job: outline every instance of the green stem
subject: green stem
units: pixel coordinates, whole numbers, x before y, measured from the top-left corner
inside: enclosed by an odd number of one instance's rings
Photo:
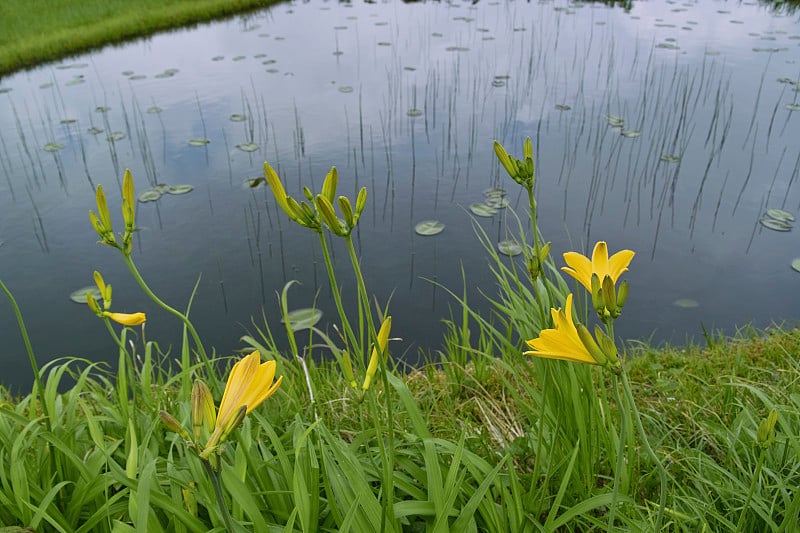
[[[667,485],[667,473],[660,460],[650,445],[649,440],[644,430],[639,411],[635,404],[624,367],[620,373],[627,403],[634,416],[633,418],[643,446],[651,458],[658,468],[661,486],[660,490],[659,507],[655,525],[653,531],[657,533],[661,530],[661,526],[665,509]]]
[[[624,458],[625,446],[627,439],[627,417],[623,407],[623,403],[620,395],[617,376],[612,373],[612,386],[614,393],[616,402],[620,413],[620,429],[616,463],[614,475],[614,482],[612,495],[612,499],[609,512],[609,518],[607,531],[610,532],[614,531],[614,523],[617,506],[617,502],[619,491],[621,472],[624,467]]]
[[[342,325],[347,343],[351,345],[351,350],[357,347],[358,343],[348,318],[344,310],[338,285],[328,247],[324,233],[320,231],[318,233],[325,263],[329,279],[331,290]]]
[[[756,486],[758,482],[763,465],[765,456],[765,449],[762,448],[760,452],[755,472],[751,481],[748,494],[744,506],[741,511],[739,517],[736,532],[738,533],[742,531],[742,529],[747,511],[753,496]]]
[[[226,505],[225,504],[224,495],[221,484],[221,478],[220,473],[211,466],[209,462],[205,460],[201,460],[202,463],[211,481],[222,517],[225,524],[226,530],[230,533],[236,533],[237,530],[234,524],[234,522]]]
[[[46,419],[46,425],[49,431],[52,430],[52,421],[49,414],[47,403],[44,398],[44,387],[41,379],[40,370],[38,366],[21,312],[17,303],[13,295],[3,282],[0,279],[0,287],[9,300],[17,320],[19,329],[23,339],[31,367],[34,374],[35,387],[35,391],[42,395],[41,407]],[[33,398],[36,398],[37,394],[33,394]]]
[[[149,287],[139,272],[130,255],[122,253],[124,260],[134,278],[145,293],[158,305],[164,310],[180,319],[192,337],[201,360],[205,366],[209,380],[214,374],[210,362],[207,356],[202,342],[195,328],[187,316],[170,306],[158,297]],[[214,390],[218,389],[218,384],[216,378],[210,381]]]

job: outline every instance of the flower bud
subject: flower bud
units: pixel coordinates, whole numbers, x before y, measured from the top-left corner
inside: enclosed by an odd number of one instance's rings
[[[112,320],[125,326],[138,326],[144,324],[146,321],[146,316],[144,312],[139,312],[131,314],[123,313],[115,313],[104,311],[101,316],[109,318]]]
[[[620,315],[616,305],[617,298],[616,297],[616,291],[613,279],[608,274],[603,278],[602,285],[603,299],[605,304],[605,308],[612,318],[616,318]]]
[[[766,449],[772,446],[775,441],[775,430],[774,430],[777,420],[778,413],[774,409],[770,411],[767,417],[760,422],[757,432],[757,443],[762,449]]]
[[[312,191],[307,186],[303,186],[303,193],[306,198],[309,202],[313,202],[314,195]]]
[[[126,167],[123,179],[122,196],[122,212],[125,225],[125,236],[126,238],[135,230],[135,210],[134,185],[131,170]]]
[[[494,143],[494,149],[497,157],[499,161],[511,177],[516,180],[518,175],[517,168],[515,162],[510,157],[507,153],[505,149],[499,142],[495,140]]]
[[[276,201],[281,208],[292,220],[296,220],[296,216],[290,208],[287,200],[287,196],[279,177],[273,168],[266,162],[264,164],[264,173],[266,181],[276,200]]]
[[[373,348],[366,372],[364,383],[362,385],[362,390],[366,391],[369,387],[374,376],[378,368],[380,358],[386,351],[388,344],[388,339],[391,327],[392,319],[389,315],[383,322],[377,336],[376,346]]]
[[[595,337],[597,340],[598,344],[603,351],[607,359],[606,366],[616,372],[618,372],[621,368],[618,357],[618,351],[614,341],[597,325],[595,325]]]
[[[110,309],[112,300],[112,294],[111,285],[105,283],[103,277],[98,271],[94,271],[93,278],[97,287],[100,292],[103,299],[103,306],[104,310]]]
[[[315,198],[315,205],[320,217],[327,227],[335,234],[339,236],[346,236],[350,232],[336,215],[332,205],[325,196],[320,194]]]
[[[170,430],[176,433],[186,440],[189,440],[190,437],[188,432],[174,416],[163,410],[159,412],[160,421]]]
[[[357,222],[361,215],[366,205],[367,197],[367,191],[366,187],[362,187],[357,196],[355,210],[355,221]]]
[[[606,366],[607,362],[607,358],[605,354],[592,337],[588,329],[582,324],[577,324],[576,329],[581,342],[594,359],[599,366]]]
[[[194,439],[199,442],[203,436],[210,434],[213,430],[216,419],[216,413],[212,394],[207,385],[202,380],[197,380],[193,385],[191,393],[191,406],[193,433]]]
[[[356,219],[350,202],[348,198],[344,196],[339,196],[338,201],[343,217],[348,229],[352,230],[356,224]]]
[[[102,316],[102,312],[97,302],[94,297],[91,293],[87,292],[86,295],[87,304],[92,312],[99,316]]]
[[[628,280],[623,280],[620,284],[619,288],[617,290],[617,299],[616,304],[617,308],[620,312],[624,306],[627,299],[628,293]]]
[[[602,317],[604,316],[605,308],[605,302],[601,282],[597,274],[593,273],[591,277],[591,285],[592,305],[596,312]]]
[[[337,170],[335,166],[333,166],[326,176],[322,188],[322,193],[328,200],[332,204],[334,200],[338,182],[338,174]]]

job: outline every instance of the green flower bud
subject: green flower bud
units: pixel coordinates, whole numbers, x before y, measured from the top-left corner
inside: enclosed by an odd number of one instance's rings
[[[357,222],[361,215],[366,205],[367,197],[367,191],[366,187],[362,187],[357,196],[356,202],[355,215],[355,221]]]
[[[208,435],[213,431],[216,420],[216,412],[214,404],[213,397],[209,388],[203,381],[197,380],[192,387],[191,396],[191,406],[193,433],[195,441],[199,442],[201,438]]]
[[[582,324],[577,324],[576,329],[581,342],[594,359],[599,366],[606,366],[607,362],[607,358],[603,350],[598,345],[592,337],[588,329]]]
[[[351,230],[355,227],[356,221],[351,204],[348,198],[344,196],[339,196],[338,201],[343,217],[348,229]]]
[[[592,289],[591,291],[593,308],[602,318],[605,311],[605,301],[603,295],[603,291],[599,277],[596,273],[592,273],[591,282]]]
[[[326,197],[320,194],[315,198],[315,205],[320,217],[327,227],[335,234],[339,236],[345,236],[350,232],[336,215],[333,206]]]
[[[774,430],[777,420],[778,415],[777,411],[773,409],[770,412],[767,417],[760,422],[757,432],[757,442],[760,447],[767,450],[775,441],[775,430]]]
[[[616,302],[617,308],[620,312],[624,306],[627,299],[628,293],[628,280],[623,280],[620,284],[619,288],[617,290],[617,300]]]
[[[337,170],[335,166],[333,166],[326,176],[322,188],[322,193],[328,200],[332,204],[334,200],[338,182],[338,174]]]
[[[175,417],[163,410],[159,412],[160,421],[170,430],[178,434],[186,440],[191,439],[188,432]]]
[[[602,283],[603,297],[606,309],[612,318],[615,318],[619,316],[619,312],[616,305],[617,298],[616,297],[616,291],[614,282],[610,275],[606,275],[603,279]]]
[[[497,157],[499,161],[511,177],[516,180],[518,173],[517,168],[515,162],[510,158],[505,149],[499,142],[495,140],[494,143],[494,149]]]
[[[303,186],[303,191],[304,195],[309,202],[313,202],[313,200],[314,196],[312,191],[307,186]]]

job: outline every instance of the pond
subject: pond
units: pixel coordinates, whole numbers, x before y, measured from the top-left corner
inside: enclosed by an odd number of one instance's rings
[[[748,2],[636,2],[627,10],[596,3],[546,2],[310,2],[281,4],[254,14],[155,36],[0,79],[0,275],[20,302],[39,361],[74,355],[96,361],[116,361],[115,349],[102,324],[84,306],[69,301],[70,292],[90,284],[95,268],[113,285],[115,311],[148,311],[147,335],[166,346],[179,342],[181,325],[146,301],[115,251],[99,245],[87,217],[96,184],[105,186],[117,225],[121,174],[130,167],[139,193],[160,184],[192,186],[190,192],[139,203],[134,259],[156,292],[171,304],[184,309],[197,283],[191,315],[208,344],[224,355],[241,346],[239,337],[267,321],[280,333],[276,294],[289,279],[302,281],[290,290],[290,308],[320,306],[327,327],[335,313],[316,236],[285,219],[264,186],[248,186],[268,160],[282,176],[289,194],[300,195],[303,184],[317,191],[330,165],[337,165],[343,195],[368,186],[370,198],[356,238],[368,287],[382,305],[390,301],[394,334],[405,339],[392,353],[411,362],[441,347],[442,320],[459,311],[444,287],[463,293],[462,267],[470,303],[489,311],[483,295],[496,291],[474,225],[501,242],[516,225],[513,212],[525,219],[525,198],[498,165],[491,144],[496,138],[519,156],[525,135],[534,139],[540,224],[560,266],[564,250],[590,251],[595,240],[607,240],[612,252],[627,247],[637,252],[628,275],[632,290],[617,332],[624,337],[681,343],[702,337],[702,328],[734,333],[736,328],[798,319],[800,274],[790,267],[800,248],[791,220],[775,223],[776,208],[797,216],[800,205],[800,16]],[[12,311],[0,304],[3,382],[26,387],[32,378]],[[474,217],[469,208],[492,186],[506,189],[510,206],[488,217]],[[344,247],[334,248],[344,294],[354,294]],[[413,227],[423,220],[439,220],[446,228],[436,236],[417,236]]]

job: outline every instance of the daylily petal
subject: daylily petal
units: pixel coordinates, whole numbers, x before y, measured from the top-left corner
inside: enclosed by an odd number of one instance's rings
[[[563,257],[568,266],[564,267],[560,269],[570,275],[591,291],[591,286],[592,264],[588,258],[577,252],[565,252]]]
[[[573,296],[571,292],[567,297],[564,310],[558,309],[552,309],[552,314],[555,328],[542,330],[537,338],[527,341],[526,344],[534,350],[523,353],[527,355],[593,364],[599,363],[591,354],[581,341],[572,318],[572,302]]]
[[[126,326],[138,326],[146,322],[146,317],[145,313],[139,312],[131,314],[123,313],[116,313],[105,311],[102,315],[116,322]]]
[[[628,266],[636,253],[630,250],[621,250],[615,254],[609,259],[608,266],[608,272],[615,284],[621,274],[628,271]]]

